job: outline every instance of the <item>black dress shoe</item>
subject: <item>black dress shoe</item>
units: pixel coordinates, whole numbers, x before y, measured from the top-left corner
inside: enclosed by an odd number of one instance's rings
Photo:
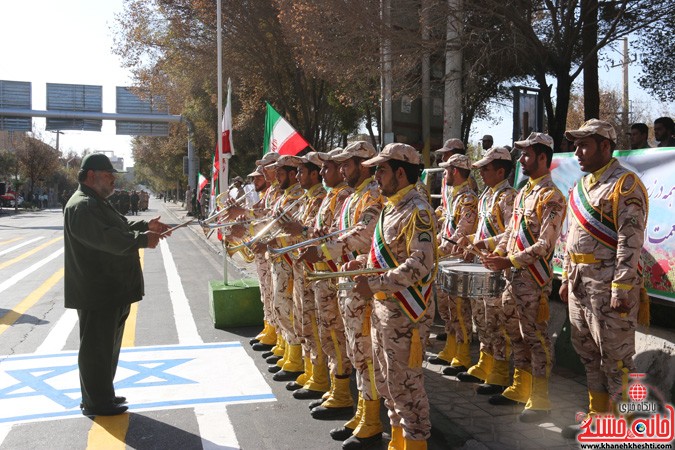
[[[254,338],[249,341],[250,346],[251,345],[253,345],[261,341],[257,338]]]
[[[550,415],[550,411],[544,410],[538,410],[524,409],[519,416],[519,421],[525,423],[537,423],[543,421],[546,417]]]
[[[445,332],[443,332],[436,335],[436,340],[439,341],[447,341],[447,333]]]
[[[311,410],[310,413],[313,418],[318,420],[347,419],[351,418],[353,416],[354,410],[352,406],[347,407],[331,408],[327,408],[320,405]]]
[[[477,394],[484,395],[489,395],[500,394],[505,390],[506,386],[497,385],[493,384],[483,383],[476,387]]]
[[[308,406],[310,410],[311,410],[321,405],[324,401],[324,399],[323,398],[310,402]]]
[[[370,437],[360,438],[353,435],[343,442],[342,447],[343,450],[358,450],[365,449],[377,444],[381,441],[382,437],[382,433],[379,433]]]
[[[83,415],[88,416],[112,416],[121,414],[128,410],[128,406],[119,405],[114,403],[100,407],[83,407],[81,411]]]
[[[260,342],[259,342],[252,345],[252,349],[255,351],[267,351],[271,350],[274,346],[275,345],[269,344],[264,344]]]
[[[465,372],[469,369],[468,368],[464,366],[451,366],[443,369],[443,375],[456,376],[461,372]]]
[[[118,405],[122,405],[127,403],[127,401],[126,397],[120,396],[115,396],[113,399],[113,404]],[[82,409],[84,408],[84,403],[81,402],[79,406],[81,410]]]
[[[354,429],[347,427],[342,427],[336,428],[330,431],[331,438],[337,441],[344,441],[351,437],[353,433]]]
[[[276,374],[277,372],[281,371],[281,367],[275,364],[276,365],[270,365],[268,368],[268,372]]]
[[[265,361],[269,364],[275,364],[280,360],[283,358],[280,356],[272,355],[274,356],[267,357]]]
[[[493,405],[515,405],[520,403],[516,401],[508,398],[502,395],[503,394],[497,394],[499,395],[494,395],[489,398],[489,403]]]
[[[261,357],[264,359],[266,359],[272,356],[277,356],[273,354],[275,353],[271,351],[266,351],[261,354]]]
[[[282,369],[282,370],[274,374],[273,379],[275,381],[295,381],[300,375],[304,373],[305,372],[300,371],[296,372],[288,371],[286,371]]]
[[[293,392],[293,397],[297,399],[303,400],[308,399],[321,399],[324,393],[323,391],[319,391],[308,389],[302,388]]]
[[[428,358],[428,363],[436,365],[443,365],[448,366],[450,365],[450,361],[445,360],[436,356]]]
[[[458,380],[462,382],[477,383],[482,383],[484,380],[478,378],[472,375],[467,372],[461,372],[457,374],[457,376]]]
[[[561,434],[563,438],[568,439],[575,439],[581,432],[581,428],[580,424],[575,424],[566,427],[562,429]]]
[[[286,384],[286,389],[290,391],[297,391],[298,389],[302,389],[303,385],[300,384],[295,381],[292,381]]]

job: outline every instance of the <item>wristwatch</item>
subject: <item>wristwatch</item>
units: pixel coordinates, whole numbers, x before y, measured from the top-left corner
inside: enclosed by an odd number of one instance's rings
[[[306,238],[308,235],[308,227],[306,226],[304,226],[302,230],[302,236]]]

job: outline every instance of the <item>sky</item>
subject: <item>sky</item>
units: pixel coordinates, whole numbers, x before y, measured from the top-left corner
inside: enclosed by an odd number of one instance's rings
[[[46,110],[46,83],[86,84],[103,86],[103,112],[113,113],[115,109],[115,87],[131,85],[131,74],[122,67],[119,58],[112,54],[114,15],[123,12],[123,0],[0,0],[0,80],[32,81],[32,107],[36,110]],[[126,166],[133,165],[131,154],[131,136],[116,136],[114,121],[103,121],[102,132],[66,131],[60,137],[59,147],[64,154],[71,150],[80,154],[86,149],[102,151],[113,151],[116,156],[124,158]],[[484,134],[492,134],[497,145],[511,144],[512,114],[510,105],[490,105],[499,121],[479,121],[474,123],[470,139],[475,145]],[[637,83],[639,68],[634,63],[629,70],[631,101],[640,100],[650,106],[652,117],[657,117],[667,111],[675,111],[675,107],[659,103],[642,90]],[[622,67],[609,68],[604,62],[600,68],[600,86],[620,90],[622,85]],[[56,134],[44,131],[45,119],[34,117],[34,130],[42,134],[43,140],[55,146]],[[620,54],[611,50],[607,53],[617,62],[622,58]],[[181,111],[170,111],[172,115]]]

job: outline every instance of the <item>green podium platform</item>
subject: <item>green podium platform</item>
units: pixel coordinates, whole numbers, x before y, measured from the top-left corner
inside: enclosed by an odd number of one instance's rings
[[[241,279],[230,282],[226,285],[222,280],[209,282],[209,298],[210,312],[214,323],[214,327],[220,329],[249,326],[263,326],[263,309],[260,294],[259,283],[257,279]]]

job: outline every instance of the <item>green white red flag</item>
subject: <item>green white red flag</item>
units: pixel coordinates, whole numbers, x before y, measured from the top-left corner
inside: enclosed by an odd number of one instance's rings
[[[289,122],[285,119],[266,101],[267,110],[266,115],[265,131],[263,147],[263,155],[269,152],[273,152],[285,155],[296,155],[310,145],[293,127]]]

